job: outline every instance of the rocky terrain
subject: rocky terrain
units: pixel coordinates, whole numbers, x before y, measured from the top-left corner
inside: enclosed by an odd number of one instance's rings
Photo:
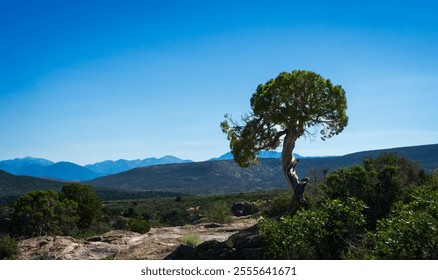
[[[220,248],[218,252],[208,252],[214,255],[222,254],[227,258],[232,258],[230,253],[236,251],[232,246],[233,242],[237,244],[236,235],[240,241],[252,234],[245,233],[249,228],[253,228],[257,220],[247,217],[235,219],[233,223],[224,225],[214,224],[203,224],[172,227],[152,228],[147,234],[140,234],[128,231],[111,231],[101,235],[88,238],[84,240],[75,239],[68,236],[43,236],[20,241],[18,247],[18,259],[27,260],[37,259],[68,260],[133,259],[149,259],[153,260],[164,259],[193,258],[206,258],[202,248],[207,244],[210,251],[214,247]],[[181,237],[188,234],[197,234],[203,244],[199,245],[199,249],[188,248],[181,245]],[[230,243],[230,237],[234,236],[234,241]]]

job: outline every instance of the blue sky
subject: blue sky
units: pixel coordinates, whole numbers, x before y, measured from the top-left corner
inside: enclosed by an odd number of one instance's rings
[[[218,156],[228,151],[228,141],[218,126],[226,112],[237,117],[249,110],[249,100],[256,87],[284,71],[299,69],[314,71],[342,86],[347,94],[349,125],[340,135],[326,141],[299,139],[294,152],[304,155],[340,155],[363,150],[438,143],[437,104],[438,100],[438,5],[430,1],[319,1],[117,1],[32,1],[0,0],[0,160],[28,156],[86,164],[108,159],[159,157],[169,154],[198,161]]]

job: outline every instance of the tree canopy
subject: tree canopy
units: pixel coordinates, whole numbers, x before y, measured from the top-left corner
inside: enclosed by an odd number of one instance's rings
[[[53,190],[43,191],[38,190],[28,193],[19,198],[14,205],[14,211],[12,219],[12,228],[15,235],[28,237],[46,235],[69,234],[76,229],[76,223],[79,218],[76,212],[78,206],[75,202],[68,200],[59,200],[59,193]]]
[[[79,228],[87,228],[91,226],[93,222],[99,221],[102,215],[102,202],[93,191],[91,186],[86,185],[74,184],[70,184],[64,186],[61,192],[61,197],[75,202],[78,204],[77,212],[80,218],[78,224]]]

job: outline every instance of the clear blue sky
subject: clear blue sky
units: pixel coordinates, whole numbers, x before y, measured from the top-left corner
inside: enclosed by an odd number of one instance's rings
[[[283,71],[298,69],[314,71],[344,87],[347,92],[349,124],[342,134],[326,141],[299,140],[294,152],[304,155],[339,155],[364,150],[438,143],[438,5],[432,1],[180,1],[132,1],[128,0],[92,1],[38,1],[0,0],[0,160],[29,156],[87,164],[107,159],[159,157],[169,154],[198,161],[221,155],[229,150],[227,141],[219,126],[226,112],[237,116],[249,111],[249,100],[256,87]]]

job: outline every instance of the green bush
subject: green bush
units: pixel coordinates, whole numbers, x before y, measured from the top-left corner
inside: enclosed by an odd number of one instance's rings
[[[24,237],[31,237],[45,235],[76,235],[81,233],[79,231],[86,232],[97,225],[102,216],[102,204],[95,194],[92,190],[91,186],[84,186],[77,184],[71,184],[63,187],[62,192],[59,193],[53,190],[43,191],[34,191],[26,194],[19,198],[13,206],[14,210],[11,221],[11,233],[17,236]]]
[[[35,191],[25,194],[17,200],[14,206],[14,211],[11,222],[12,226],[12,232],[16,235],[25,237],[29,237],[45,235],[54,235],[61,234],[68,235],[73,233],[76,229],[76,224],[78,217],[76,212],[77,206],[75,202],[67,200],[59,201],[59,195],[56,191],[50,190],[48,191]]]
[[[290,208],[291,203],[292,205],[292,196],[291,192],[284,192],[274,197],[270,206],[266,213],[269,217],[274,217],[279,216],[285,214]]]
[[[76,184],[70,184],[64,186],[61,192],[61,198],[70,200],[76,202],[78,206],[77,211],[79,217],[78,226],[83,229],[88,228],[94,223],[99,222],[102,217],[102,202],[93,191],[91,186]]]
[[[375,159],[367,158],[363,159],[363,167],[356,165],[350,168],[341,168],[335,171],[327,177],[326,181],[322,188],[324,189],[328,197],[332,199],[346,199],[350,197],[355,197],[364,202],[367,206],[365,212],[367,223],[367,227],[370,231],[375,228],[377,221],[388,216],[390,213],[392,204],[400,198],[404,190],[421,184],[425,181],[427,176],[414,164],[404,158],[391,153],[383,153]]]
[[[149,232],[149,231],[151,227],[148,221],[144,220],[140,220],[135,218],[128,219],[127,226],[130,231],[136,232],[142,234]]]
[[[17,251],[17,241],[14,239],[9,235],[0,235],[0,260],[7,259],[15,259]]]
[[[364,233],[364,226],[365,222],[362,212],[365,206],[362,202],[353,198],[343,201],[338,199],[332,200],[328,200],[322,204],[317,209],[307,210],[300,210],[292,216],[288,215],[284,216],[278,221],[270,219],[264,219],[259,225],[260,231],[266,245],[266,257],[274,259],[341,259],[344,254],[355,240],[356,235]]]
[[[206,221],[210,222],[214,222],[223,224],[227,224],[232,222],[232,215],[230,207],[224,202],[214,202],[204,213],[204,215],[206,219]]]
[[[412,200],[407,204],[400,203],[395,206],[392,215],[378,222],[376,231],[369,234],[369,238],[371,239],[373,244],[372,252],[378,259],[438,259],[438,191],[431,188],[431,187],[415,189],[411,194]]]
[[[161,216],[160,219],[160,223],[164,225],[173,226],[177,226],[187,224],[189,221],[189,214],[183,209],[175,207],[176,208],[171,208],[164,211]]]
[[[200,240],[200,236],[196,234],[190,233],[191,234],[186,234],[181,237],[181,244],[188,246],[193,248],[200,244],[201,238]]]

